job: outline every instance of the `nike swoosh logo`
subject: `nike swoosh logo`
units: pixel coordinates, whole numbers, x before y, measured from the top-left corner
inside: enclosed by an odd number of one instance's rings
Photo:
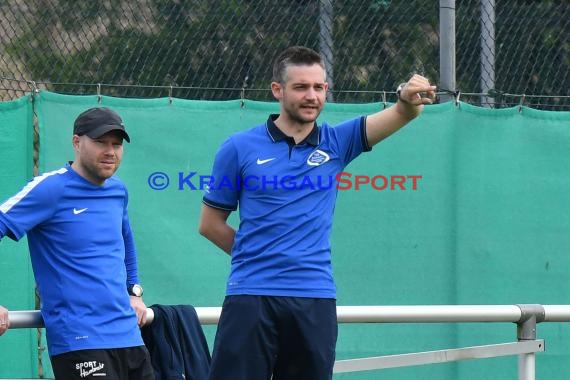
[[[74,208],[73,211],[74,214],[77,215],[81,213],[82,213],[88,209],[89,208],[78,209]]]
[[[257,160],[257,164],[260,165],[267,163],[271,161],[275,160],[275,158],[271,158],[262,160],[258,158]]]

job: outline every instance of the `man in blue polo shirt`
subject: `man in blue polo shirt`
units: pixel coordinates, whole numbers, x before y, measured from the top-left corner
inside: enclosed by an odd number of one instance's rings
[[[280,114],[270,116],[265,123],[231,136],[219,147],[213,166],[212,181],[205,192],[199,230],[202,234],[231,256],[231,270],[215,341],[209,380],[264,380],[272,378],[282,380],[323,380],[332,378],[337,334],[336,293],[331,264],[331,249],[329,240],[337,192],[335,178],[353,159],[396,131],[420,114],[425,104],[432,104],[435,88],[423,76],[415,75],[398,89],[399,101],[393,106],[375,114],[346,121],[334,127],[324,123],[317,127],[316,120],[324,105],[327,88],[324,64],[319,54],[308,48],[296,46],[284,50],[274,62],[272,92],[280,104]],[[227,222],[228,215],[239,207],[240,225],[236,232]]]
[[[56,379],[74,379],[97,378],[145,380],[155,379],[149,356],[138,327],[146,322],[146,307],[142,299],[142,288],[138,283],[137,255],[127,212],[128,197],[125,185],[114,175],[120,164],[123,153],[123,140],[131,142],[119,115],[107,108],[92,108],[79,115],[75,122],[72,141],[76,160],[59,169],[36,177],[19,192],[0,205],[0,239],[5,236],[18,240],[27,234],[32,265],[41,300],[41,312],[46,328],[48,349]]]

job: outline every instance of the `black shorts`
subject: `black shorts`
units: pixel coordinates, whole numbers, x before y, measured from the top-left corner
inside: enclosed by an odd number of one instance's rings
[[[153,380],[155,379],[149,353],[145,346],[113,349],[98,349],[74,351],[54,356],[50,358],[54,374],[56,380],[77,380],[90,379],[123,380]]]
[[[288,380],[331,380],[335,357],[335,348],[338,331],[336,312],[336,300],[332,299],[238,295],[240,296],[226,296],[216,334],[209,379],[214,380],[254,380],[261,379]]]

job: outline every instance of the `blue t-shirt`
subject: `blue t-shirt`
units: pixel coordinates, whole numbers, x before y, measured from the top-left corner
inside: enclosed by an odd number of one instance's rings
[[[232,211],[239,207],[240,223],[232,249],[231,269],[227,284],[227,295],[242,294],[326,298],[336,298],[336,289],[332,274],[330,236],[337,193],[337,175],[359,154],[370,149],[367,143],[364,117],[353,119],[333,127],[325,123],[318,128],[317,124],[307,138],[299,144],[281,132],[272,121],[278,116],[272,114],[266,123],[230,136],[219,148],[214,162],[211,181],[204,195],[203,202],[211,207]]]
[[[117,177],[108,178],[102,186],[96,186],[77,174],[69,164],[60,169],[34,178],[19,192],[0,206],[0,239],[3,229],[10,238],[17,240],[27,234],[32,266],[42,302],[41,310],[46,329],[48,348],[50,355],[85,349],[104,349],[139,346],[143,344],[135,313],[131,306],[126,284],[138,283],[136,252],[127,213],[128,194],[124,185]]]

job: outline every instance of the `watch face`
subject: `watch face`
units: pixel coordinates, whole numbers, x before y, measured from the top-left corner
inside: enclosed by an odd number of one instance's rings
[[[136,284],[134,284],[131,289],[131,295],[138,296],[136,297],[141,297],[143,293],[143,289],[140,285]]]

